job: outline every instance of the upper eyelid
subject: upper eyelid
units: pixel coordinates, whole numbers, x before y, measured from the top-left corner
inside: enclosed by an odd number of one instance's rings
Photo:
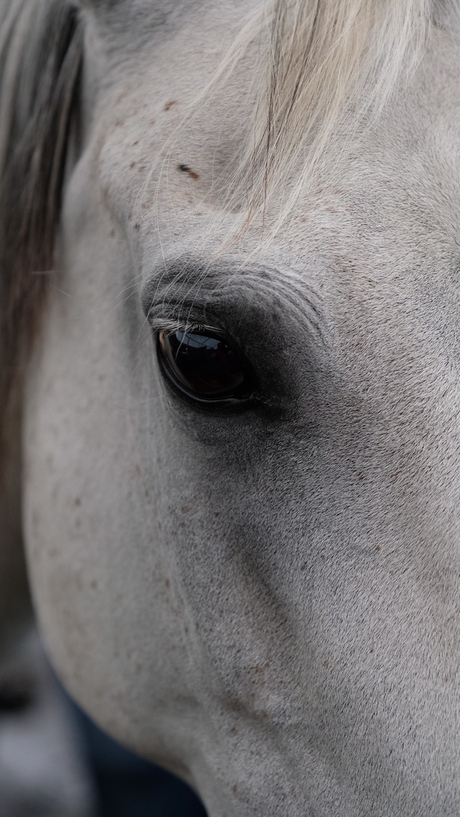
[[[153,331],[165,330],[171,332],[179,331],[184,332],[208,332],[221,335],[232,334],[226,320],[228,310],[224,308],[219,308],[216,302],[206,298],[180,299],[161,300],[158,298],[152,299],[152,292],[148,290],[141,296],[143,310],[147,320]]]
[[[278,268],[271,265],[252,263],[245,266],[236,260],[220,260],[214,265],[208,265],[200,259],[187,258],[179,259],[165,260],[161,266],[150,270],[141,289],[141,301],[144,313],[152,326],[166,329],[165,320],[175,322],[173,330],[190,326],[216,330],[232,336],[235,328],[234,324],[235,306],[242,319],[255,306],[265,310],[268,316],[272,310],[275,298],[279,314],[288,315],[291,325],[307,331],[313,345],[327,348],[331,343],[326,312],[324,308],[324,295],[320,288],[307,283],[295,270]],[[161,315],[161,326],[156,320]]]
[[[208,332],[215,334],[216,332],[220,333],[223,331],[218,327],[200,322],[193,321],[177,320],[158,315],[156,316],[148,317],[151,328],[155,331],[165,331],[169,333],[179,332],[186,333],[197,333],[201,334]]]

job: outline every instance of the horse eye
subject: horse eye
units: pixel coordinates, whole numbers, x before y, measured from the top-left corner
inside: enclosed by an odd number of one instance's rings
[[[175,331],[170,333],[162,330],[158,333],[157,348],[158,356],[162,372],[168,382],[179,395],[202,406],[215,407],[241,404],[249,399],[253,390],[252,377],[248,366],[226,341],[217,335],[204,333]]]

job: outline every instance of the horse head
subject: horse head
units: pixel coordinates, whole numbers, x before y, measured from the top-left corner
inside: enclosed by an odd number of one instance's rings
[[[455,815],[460,805],[458,696],[459,532],[458,246],[460,97],[458,43],[428,3],[282,3],[86,0],[77,14],[83,54],[78,89],[68,118],[59,223],[52,270],[47,271],[46,304],[24,385],[23,501],[27,549],[36,607],[54,661],[67,686],[106,729],[139,752],[177,772],[196,787],[213,817],[252,815],[424,817]]]

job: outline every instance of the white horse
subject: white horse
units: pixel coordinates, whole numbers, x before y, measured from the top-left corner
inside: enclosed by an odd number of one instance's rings
[[[199,791],[211,817],[457,817],[460,810],[460,559],[459,390],[460,66],[458,3],[409,0],[82,0],[77,10],[66,0],[1,0],[1,90],[3,367],[4,425],[22,409],[21,511],[36,608],[55,666],[73,694],[106,729],[140,753],[179,773]],[[18,500],[4,505],[16,531]]]

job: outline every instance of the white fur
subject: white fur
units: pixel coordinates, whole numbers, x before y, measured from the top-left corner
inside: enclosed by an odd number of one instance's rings
[[[346,4],[362,13],[377,45],[371,100],[381,100],[350,143],[351,114],[338,116],[369,72],[358,30],[341,29],[355,44],[332,106],[333,134],[318,72],[314,79],[321,100],[321,129],[306,133],[323,133],[314,183],[302,175],[311,161],[296,142],[302,107],[299,100],[279,131],[283,146],[264,207],[235,238],[247,213],[237,174],[258,103],[260,54],[251,44],[220,70],[254,7],[243,0],[88,2],[84,12],[86,24],[85,122],[90,123],[80,159],[69,176],[45,331],[28,376],[25,421],[24,517],[30,567],[39,616],[56,665],[71,690],[104,727],[143,754],[177,771],[195,785],[213,817],[457,817],[460,806],[460,770],[458,672],[460,634],[458,314],[460,59],[455,35],[425,23],[431,8],[418,3]],[[146,313],[155,326],[211,325],[223,329],[244,349],[259,377],[266,400],[263,409],[224,416],[196,412],[171,394],[160,377]],[[326,51],[326,85],[333,93],[339,49]],[[305,113],[314,75],[308,74],[302,94]],[[382,8],[389,14],[377,37],[375,21]],[[324,5],[327,20],[342,10],[332,2]],[[386,66],[382,43],[392,44]],[[291,171],[282,182],[284,155]],[[301,3],[289,7],[304,19]]]

